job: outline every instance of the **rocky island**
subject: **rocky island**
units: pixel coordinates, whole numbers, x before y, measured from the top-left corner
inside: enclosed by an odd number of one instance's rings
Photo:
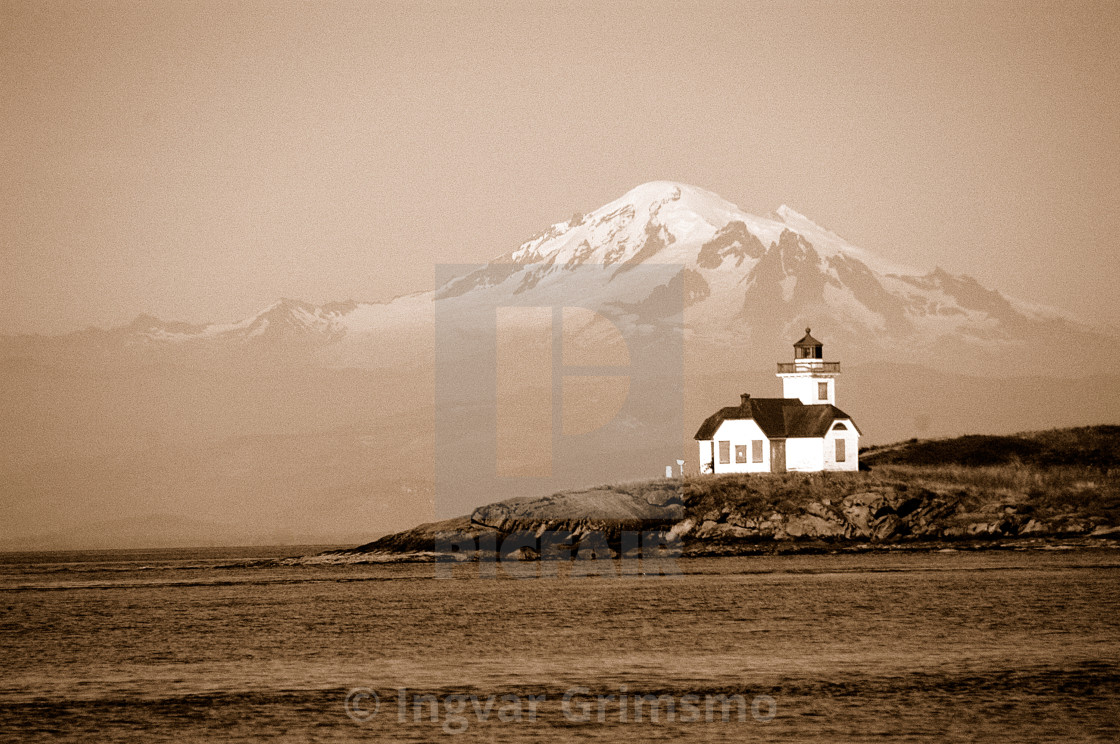
[[[612,557],[627,551],[626,533],[652,532],[677,545],[684,557],[809,552],[1013,548],[1067,543],[1120,547],[1120,426],[1092,426],[1006,436],[969,436],[937,440],[913,440],[863,450],[861,460],[869,469],[848,473],[720,475],[651,480],[561,492],[541,498],[517,498],[477,508],[468,516],[427,524],[354,548],[313,557],[314,562],[369,562],[439,559],[447,550],[440,546],[459,546],[455,559],[493,558],[531,560],[541,557],[530,541],[549,532],[578,554],[584,544],[606,545]]]

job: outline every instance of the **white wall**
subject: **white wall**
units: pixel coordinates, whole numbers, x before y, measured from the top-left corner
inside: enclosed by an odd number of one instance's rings
[[[723,421],[712,440],[698,441],[701,472],[731,473],[771,472],[770,443],[753,419]],[[842,420],[847,430],[835,430],[835,422],[824,438],[786,438],[786,469],[791,472],[858,471],[858,449],[859,435],[850,420]],[[719,441],[729,441],[731,462],[725,465],[719,462]],[[753,450],[752,440],[761,440],[763,444],[763,461],[759,463],[752,462]],[[845,462],[836,462],[836,439],[845,440]],[[735,445],[746,445],[746,463],[735,463]],[[705,466],[714,460],[714,471],[705,470]]]
[[[712,445],[715,456],[715,473],[770,472],[770,443],[754,419],[724,420],[713,437]],[[720,464],[719,459],[719,441],[730,441],[730,464]],[[753,463],[753,440],[761,440],[763,458],[761,463]],[[735,445],[746,445],[746,463],[735,463]]]
[[[708,473],[712,472],[711,467],[713,451],[713,441],[709,440],[698,440],[699,450],[700,473]]]
[[[836,421],[825,438],[824,449],[824,467],[829,470],[858,471],[858,447],[859,435],[849,419],[842,422],[848,430],[836,430]],[[845,443],[845,462],[835,462],[836,448],[835,441],[838,439],[843,439]]]
[[[823,440],[819,438],[787,438],[786,445],[787,471],[800,472],[820,472],[824,466]]]
[[[799,398],[805,405],[824,404],[835,404],[836,381],[834,378],[801,376],[783,376],[783,398]],[[819,396],[818,383],[824,382],[828,387],[827,400],[821,400]]]

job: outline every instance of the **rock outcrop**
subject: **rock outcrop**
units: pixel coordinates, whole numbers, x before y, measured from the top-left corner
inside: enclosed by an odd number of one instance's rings
[[[810,551],[995,546],[1011,540],[1048,540],[1078,538],[1120,543],[1117,513],[1054,503],[1053,495],[1016,493],[943,479],[848,473],[844,474],[786,474],[778,476],[727,476],[649,481],[558,493],[542,498],[517,498],[477,508],[470,516],[421,526],[336,555],[341,560],[440,559],[453,552],[455,560],[497,558],[520,561],[579,558],[609,558],[634,552],[645,534],[675,546],[688,556]],[[1109,490],[1096,503],[1113,504],[1116,486],[1111,475],[1104,480]],[[1072,486],[1083,490],[1088,487],[1079,481]]]
[[[666,481],[651,488],[630,490],[625,486],[595,488],[583,491],[567,491],[540,498],[517,498],[480,507],[473,512],[470,518],[471,523],[509,532],[545,530],[595,530],[606,533],[668,525],[681,521],[685,515],[685,509],[681,500],[679,481]]]

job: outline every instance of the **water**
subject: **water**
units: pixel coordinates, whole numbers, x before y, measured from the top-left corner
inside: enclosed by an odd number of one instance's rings
[[[15,741],[96,740],[105,741],[426,741],[453,739],[497,741],[864,741],[877,738],[916,742],[949,740],[1112,741],[1120,738],[1120,558],[1115,551],[1057,551],[729,558],[681,561],[681,578],[480,579],[474,566],[461,566],[453,579],[438,580],[431,565],[284,566],[266,560],[292,551],[228,550],[0,555],[0,738]],[[658,722],[649,721],[652,704],[631,705],[640,695],[662,695]],[[356,687],[376,692],[381,708],[359,693],[348,716],[344,699]],[[718,695],[743,695],[728,702],[727,721]]]

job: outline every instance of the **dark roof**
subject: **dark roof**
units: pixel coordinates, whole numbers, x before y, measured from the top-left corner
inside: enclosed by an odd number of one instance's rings
[[[811,336],[810,331],[811,329],[807,327],[805,330],[806,334],[805,336],[794,344],[795,347],[823,347],[823,343]]]
[[[830,404],[805,405],[797,398],[748,398],[739,406],[723,408],[705,420],[693,438],[697,440],[710,440],[725,420],[753,419],[768,438],[796,437],[820,437],[825,435],[835,420],[849,420],[858,433],[862,433],[848,414]]]

